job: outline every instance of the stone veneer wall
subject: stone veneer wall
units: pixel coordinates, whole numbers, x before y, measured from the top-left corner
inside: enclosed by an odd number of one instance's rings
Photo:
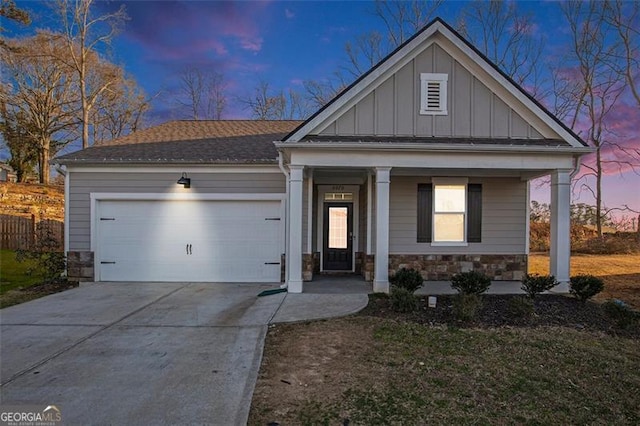
[[[425,280],[437,281],[441,280],[448,281],[456,273],[472,271],[482,272],[495,281],[505,280],[510,281],[520,281],[527,272],[528,258],[527,254],[517,255],[393,255],[389,255],[389,276],[402,268],[412,268],[420,271]]]
[[[302,262],[303,261],[302,269],[303,281],[312,281],[313,275],[319,273],[320,269],[320,252],[315,252],[313,253],[303,253],[302,258],[303,256]]]
[[[67,276],[69,281],[76,282],[81,282],[94,281],[94,253],[90,251],[69,251],[67,254]]]

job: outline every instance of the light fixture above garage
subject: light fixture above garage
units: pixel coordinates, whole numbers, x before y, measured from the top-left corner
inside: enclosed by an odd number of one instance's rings
[[[176,183],[184,186],[184,188],[190,188],[190,185],[191,179],[187,177],[187,173],[185,172],[183,172],[181,178]]]

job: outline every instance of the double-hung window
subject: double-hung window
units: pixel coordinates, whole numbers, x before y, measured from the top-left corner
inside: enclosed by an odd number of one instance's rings
[[[469,184],[466,179],[434,178],[431,184],[418,184],[417,232],[417,242],[429,242],[435,245],[463,245],[474,242],[481,242],[482,200],[482,184]]]

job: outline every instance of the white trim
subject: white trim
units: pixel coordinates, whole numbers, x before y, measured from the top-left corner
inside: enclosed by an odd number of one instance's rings
[[[70,229],[69,225],[70,221],[70,170],[66,170],[65,176],[64,187],[64,210],[65,208],[64,217],[64,255],[67,256],[69,251],[70,245]]]
[[[143,201],[147,200],[166,201],[216,201],[220,200],[237,201],[249,201],[253,200],[258,201],[267,201],[271,200],[276,201],[285,199],[285,194],[281,193],[197,193],[193,194],[179,193],[92,193],[90,195],[91,200],[139,200]]]
[[[430,245],[434,247],[441,246],[468,246],[467,238],[468,202],[468,178],[461,178],[434,177],[430,180],[433,186],[433,192],[432,194],[433,200],[432,204],[433,206],[431,214],[432,216],[432,233]],[[435,200],[436,194],[436,187],[439,185],[449,185],[464,186],[464,211],[448,212],[437,212]],[[454,214],[458,215],[463,214],[463,241],[448,241],[444,240],[440,241],[435,241],[436,225],[436,214],[441,215]]]
[[[355,272],[356,260],[355,254],[359,245],[359,197],[360,185],[348,185],[336,184],[334,185],[317,185],[318,192],[317,197],[318,204],[317,211],[317,242],[316,246],[320,256],[320,272],[324,271],[323,261],[324,257],[324,204],[341,203],[352,203],[352,210],[353,232],[354,238],[352,241],[352,268],[351,272]],[[336,191],[353,193],[353,201],[348,201],[337,200],[333,201],[325,201],[324,198],[325,193]],[[337,185],[341,189],[335,189]]]
[[[141,166],[116,165],[112,166],[93,166],[68,164],[66,168],[79,173],[175,173],[178,179],[183,172],[192,173],[282,173],[277,164],[264,166],[254,165],[241,166],[237,165],[230,166],[226,165],[194,165],[186,164],[183,166],[177,165],[157,166],[159,165]]]
[[[372,210],[373,202],[372,204],[373,185],[373,175],[369,170],[367,178],[367,218],[366,216],[367,224],[367,237],[366,254],[371,256],[372,252]]]
[[[530,205],[531,201],[530,186],[530,182],[531,181],[527,180],[526,185],[526,208],[525,215],[526,215],[525,222],[525,254],[529,256],[530,250]]]
[[[390,195],[390,167],[377,167],[376,169],[376,251],[374,263],[374,271],[373,292],[380,292],[389,293],[390,287],[388,277],[389,255],[389,219],[390,207],[389,203]]]
[[[100,282],[99,253],[97,249],[97,242],[99,239],[97,221],[98,221],[97,214],[99,212],[98,203],[101,201],[125,201],[129,200],[134,201],[281,201],[281,222],[285,217],[283,212],[285,201],[285,194],[279,194],[201,194],[140,193],[90,193],[90,248],[94,255],[94,280]]]
[[[289,183],[290,187],[289,192],[289,213],[288,217],[289,239],[286,267],[288,271],[287,278],[287,288],[290,293],[303,293],[302,266],[302,216],[303,192],[304,166],[290,165],[289,168],[290,176]]]
[[[312,254],[313,250],[312,240],[313,226],[313,190],[314,180],[313,175],[314,174],[310,173],[307,179],[307,237],[306,254]]]
[[[443,73],[420,73],[420,108],[419,115],[448,115],[447,101],[448,91],[448,75]],[[429,107],[428,100],[428,87],[430,83],[438,83],[438,108]]]

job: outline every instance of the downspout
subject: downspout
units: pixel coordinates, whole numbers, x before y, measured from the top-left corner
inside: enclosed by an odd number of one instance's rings
[[[285,257],[284,255],[285,263],[285,279],[283,284],[279,287],[285,289],[289,286],[287,285],[288,279],[288,269],[286,266],[286,262],[288,261],[289,247],[289,231],[288,227],[289,211],[289,182],[290,176],[284,165],[284,158],[281,150],[278,150],[278,165],[285,177],[286,182],[285,197],[285,216],[284,220],[285,232]]]
[[[573,180],[574,178],[578,173],[581,167],[582,157],[582,155],[578,155],[574,156],[574,169],[572,173],[570,175],[570,179]]]

